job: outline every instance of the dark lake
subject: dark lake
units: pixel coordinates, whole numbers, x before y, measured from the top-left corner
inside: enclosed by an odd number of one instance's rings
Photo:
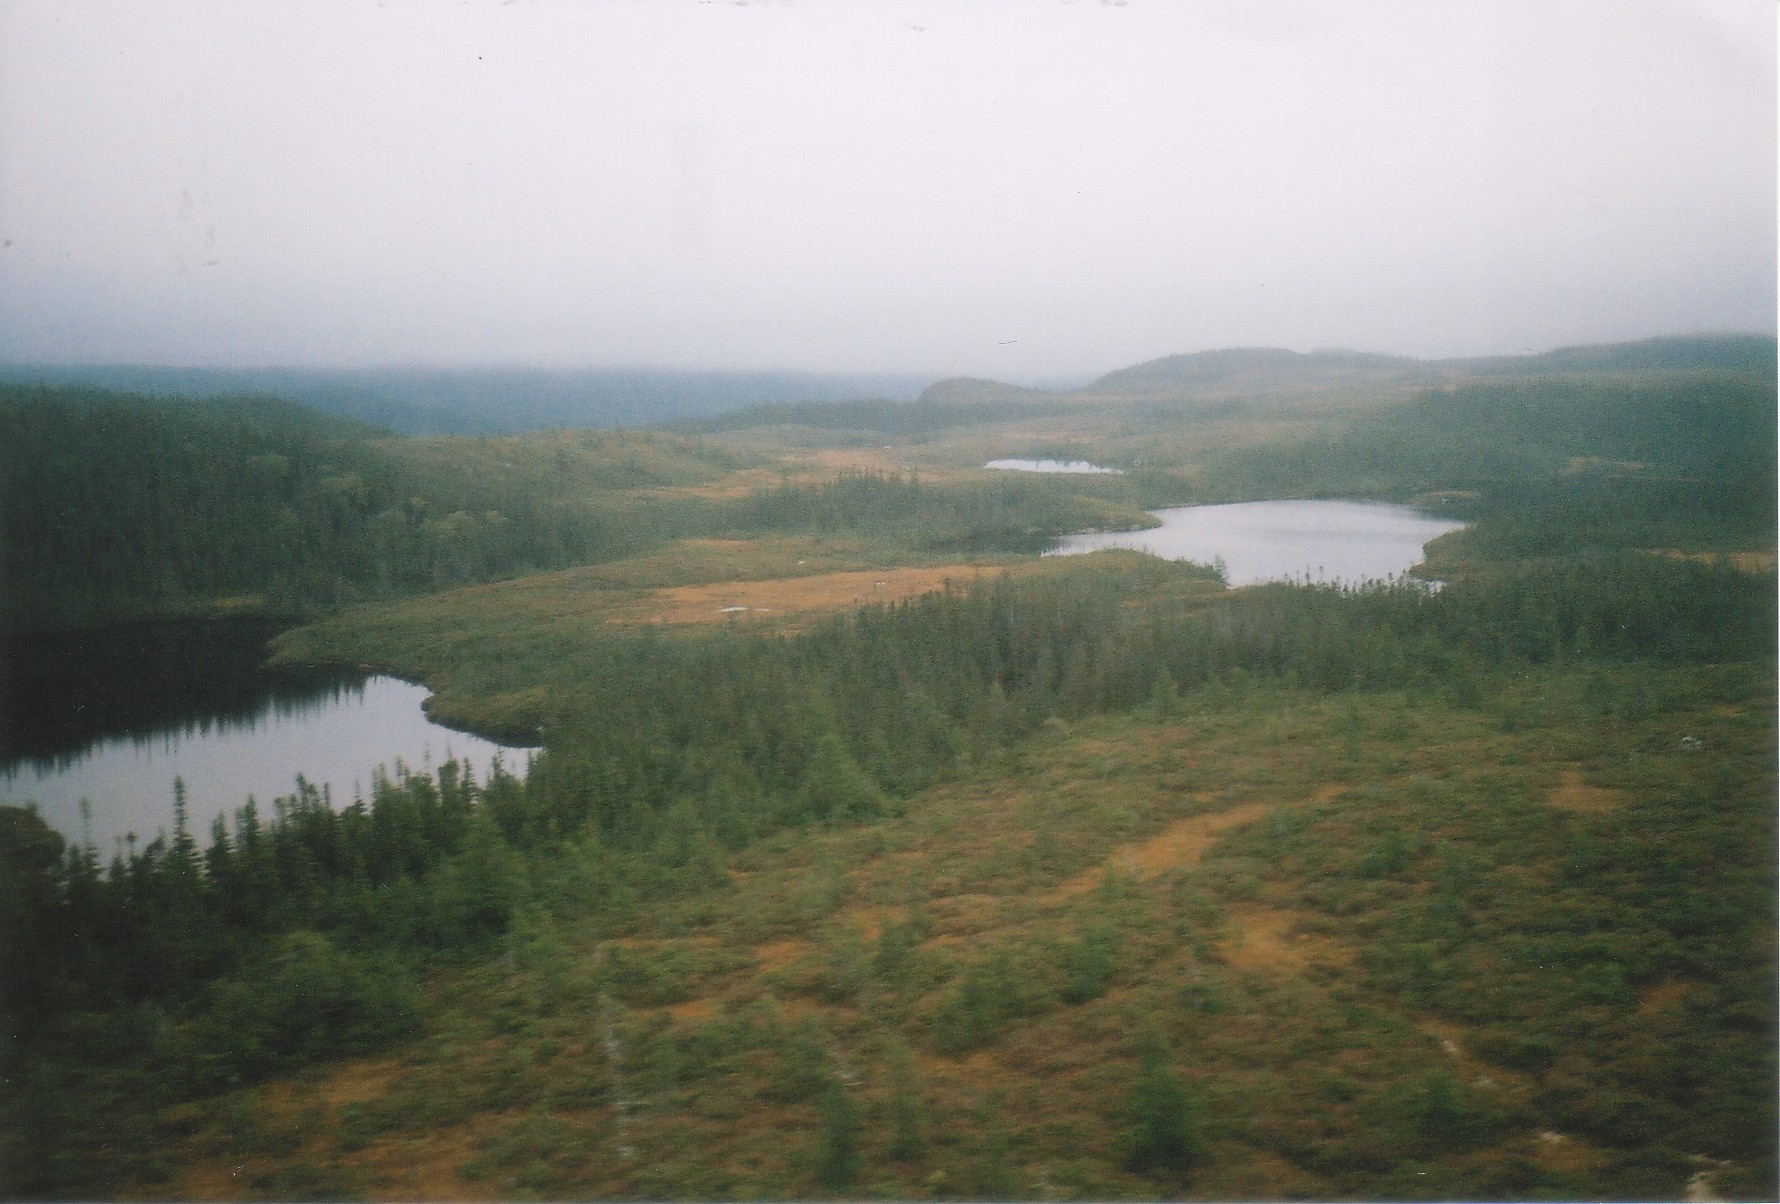
[[[420,709],[426,689],[397,679],[338,669],[274,670],[263,667],[266,643],[281,626],[257,620],[147,624],[9,640],[0,667],[0,803],[35,803],[47,822],[75,842],[89,838],[103,858],[131,831],[145,843],[172,826],[173,782],[181,778],[187,789],[190,826],[200,845],[207,844],[212,818],[233,811],[254,795],[263,819],[271,817],[273,799],[295,792],[297,775],[329,791],[337,806],[369,793],[376,768],[430,770],[447,759],[468,760],[481,781],[497,753],[511,772],[524,772],[527,753],[434,724]]]

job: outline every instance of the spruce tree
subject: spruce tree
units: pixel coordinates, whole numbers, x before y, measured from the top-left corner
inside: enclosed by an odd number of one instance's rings
[[[860,1124],[858,1109],[839,1078],[832,1077],[819,1105],[823,1124],[823,1135],[819,1155],[818,1176],[823,1188],[830,1190],[839,1190],[851,1185],[860,1170],[859,1132]]]
[[[1130,1137],[1129,1165],[1135,1170],[1173,1173],[1182,1177],[1190,1173],[1203,1156],[1204,1144],[1196,1102],[1183,1080],[1171,1070],[1159,1041],[1146,1050],[1131,1104],[1133,1125]]]

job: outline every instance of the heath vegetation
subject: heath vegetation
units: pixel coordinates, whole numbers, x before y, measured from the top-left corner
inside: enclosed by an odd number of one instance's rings
[[[1723,1197],[1770,1198],[1776,1187],[1774,378],[1766,359],[1714,344],[1471,365],[1433,381],[1405,360],[1158,360],[1069,395],[938,385],[922,402],[776,406],[650,430],[411,438],[263,399],[196,402],[17,387],[0,396],[6,622],[10,634],[139,618],[255,612],[286,626],[271,652],[289,663],[367,665],[425,681],[452,723],[541,745],[525,769],[394,771],[347,805],[307,786],[194,831],[181,788],[169,783],[170,834],[106,859],[20,808],[0,808],[5,1091],[0,1180],[9,1198],[1674,1198],[1699,1174]],[[1216,569],[1125,552],[1038,559],[1060,533],[1143,524],[1146,506],[1287,495],[1412,500],[1470,522],[1430,547],[1421,577],[1353,587],[1282,583],[1227,590]],[[1124,475],[1040,476],[979,471],[980,452],[1093,459]],[[863,447],[885,455],[841,469],[825,453]]]

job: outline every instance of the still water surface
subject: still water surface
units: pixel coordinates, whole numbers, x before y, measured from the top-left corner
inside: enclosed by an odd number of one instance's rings
[[[1044,473],[1122,475],[1122,470],[1100,466],[1082,460],[1022,459],[993,459],[984,465],[985,469],[1022,471]]]
[[[214,816],[232,813],[252,794],[268,818],[275,798],[293,793],[298,775],[329,791],[337,806],[369,793],[377,766],[429,772],[448,759],[467,760],[481,781],[498,754],[511,772],[524,772],[527,753],[433,724],[421,711],[426,689],[392,678],[334,671],[276,672],[260,668],[270,628],[238,623],[145,625],[59,639],[43,637],[7,648],[0,719],[0,803],[36,803],[45,820],[72,840],[90,839],[103,857],[132,831],[144,842],[171,828],[174,778],[186,784],[192,833],[205,844]],[[1160,510],[1156,529],[1067,537],[1051,554],[1081,553],[1111,547],[1144,549],[1165,558],[1224,563],[1229,585],[1305,579],[1353,584],[1402,574],[1421,560],[1425,543],[1464,524],[1395,505],[1333,501],[1276,501]],[[81,816],[81,800],[91,802],[90,819]],[[1073,466],[1037,471],[1083,471]]]
[[[1162,525],[1146,530],[1068,536],[1047,554],[1077,554],[1108,548],[1136,548],[1169,559],[1224,563],[1228,585],[1237,586],[1277,580],[1308,580],[1352,585],[1402,575],[1422,560],[1426,543],[1465,524],[1401,506],[1379,503],[1336,501],[1269,501],[1261,502],[1163,509],[1153,512]]]
[[[35,803],[46,821],[73,842],[90,838],[101,857],[109,857],[132,831],[144,843],[173,828],[173,784],[176,777],[186,784],[190,829],[201,846],[208,844],[211,821],[255,797],[262,822],[273,817],[273,799],[294,793],[298,775],[329,792],[336,807],[369,795],[377,766],[394,776],[398,763],[411,771],[432,771],[449,758],[468,762],[481,782],[498,754],[509,772],[524,774],[528,752],[435,725],[420,709],[427,689],[390,677],[333,671],[277,672],[260,668],[265,632],[232,625],[183,624],[145,626],[79,637],[63,649],[17,654],[10,660],[6,755],[0,761],[0,804]],[[90,819],[81,815],[81,800],[90,801]],[[94,656],[95,642],[110,655]]]

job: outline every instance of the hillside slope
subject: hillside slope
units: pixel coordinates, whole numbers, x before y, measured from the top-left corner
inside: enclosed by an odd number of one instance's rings
[[[329,413],[366,421],[405,434],[508,434],[561,428],[630,427],[711,415],[755,405],[913,397],[927,380],[906,374],[841,374],[697,371],[608,368],[583,369],[396,367],[356,369],[220,369],[119,365],[0,365],[0,382],[86,387],[152,395],[198,397],[250,395],[283,397]]]
[[[245,609],[290,615],[363,597],[395,594],[580,563],[635,550],[663,536],[622,494],[629,487],[706,482],[734,464],[728,455],[679,437],[653,433],[580,432],[502,440],[404,440],[370,426],[271,398],[151,398],[89,390],[0,386],[0,627],[15,630],[85,626],[108,621]]]
[[[1754,353],[1747,369],[1592,370],[1471,379],[1310,410],[1091,398],[774,407],[687,434],[565,431],[506,439],[395,439],[277,409],[232,416],[195,403],[61,397],[0,448],[8,474],[75,506],[54,539],[101,552],[135,510],[156,520],[140,536],[179,565],[183,533],[270,559],[281,543],[247,537],[285,505],[352,571],[380,563],[366,530],[401,535],[389,564],[445,574],[282,635],[278,654],[296,664],[370,666],[428,684],[452,722],[540,741],[526,774],[401,771],[337,809],[313,787],[241,807],[200,839],[173,790],[172,835],[103,860],[18,807],[0,816],[0,1075],[0,1192],[12,1198],[1301,1198],[1774,1199],[1776,1191],[1776,612],[1773,382]],[[1215,570],[1130,553],[1037,557],[1059,529],[1137,522],[1157,497],[1227,500],[1253,488],[1428,496],[1475,519],[1428,550],[1446,585],[1224,587]],[[485,582],[490,563],[449,559],[590,514],[604,523],[575,567]],[[1052,449],[1128,469],[1077,477],[985,471],[983,459]],[[53,588],[112,587],[107,560],[70,558]]]
[[[1612,375],[1709,371],[1773,376],[1777,341],[1769,335],[1672,336],[1621,344],[1573,347],[1529,355],[1428,360],[1346,350],[1321,350],[1305,353],[1278,348],[1232,348],[1173,355],[1114,370],[1075,390],[1039,394],[1054,401],[1203,402],[1239,400],[1276,405],[1400,398],[1417,390],[1489,379],[1577,374]],[[1033,392],[993,381],[958,378],[934,383],[923,394],[923,399],[961,403],[1030,398]]]

